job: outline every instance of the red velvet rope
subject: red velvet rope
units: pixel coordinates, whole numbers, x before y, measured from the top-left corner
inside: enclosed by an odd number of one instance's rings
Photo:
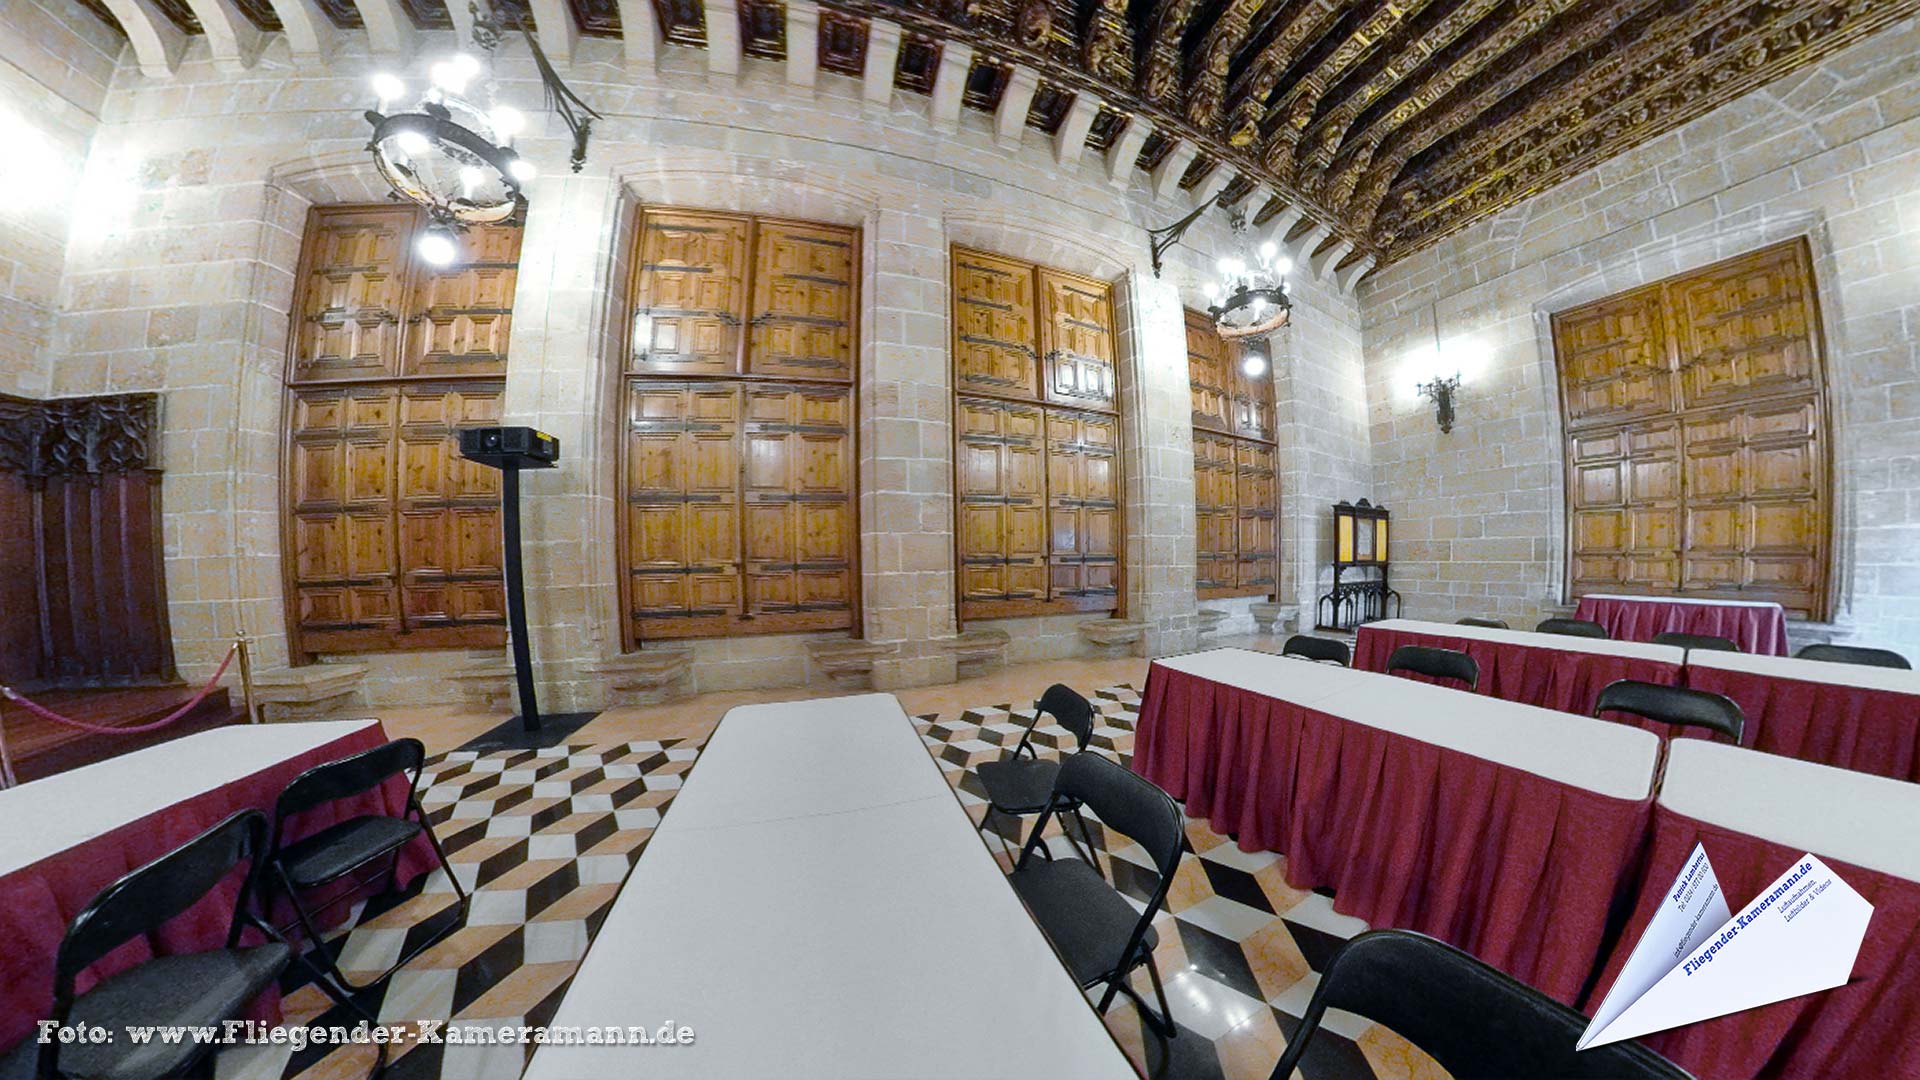
[[[239,648],[237,640],[230,648],[208,683],[178,709],[164,718],[142,726],[122,727],[96,725],[66,717],[45,708],[7,687],[0,687],[0,694],[42,718],[96,734],[115,735],[137,734],[157,730],[180,720],[200,705],[216,688]]]

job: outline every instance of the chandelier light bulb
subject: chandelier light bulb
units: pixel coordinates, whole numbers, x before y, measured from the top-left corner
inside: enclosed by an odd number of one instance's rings
[[[371,76],[371,85],[383,108],[390,102],[399,98],[405,93],[405,83],[392,73],[382,72]]]
[[[1291,259],[1284,257],[1280,257],[1274,264],[1274,269],[1276,273],[1283,275],[1290,272],[1293,267]]]
[[[516,157],[508,166],[508,173],[514,180],[524,183],[532,181],[538,174],[536,167],[524,159]]]
[[[418,132],[412,131],[402,131],[395,138],[396,143],[403,152],[409,155],[418,155],[426,153],[431,147],[431,142],[427,137]]]
[[[510,139],[522,132],[526,124],[525,116],[518,110],[505,105],[494,108],[489,115],[489,120],[497,135],[505,139]]]
[[[1227,260],[1227,272],[1230,277],[1240,277],[1244,275],[1246,271],[1246,267],[1244,262],[1237,258]]]
[[[473,166],[466,166],[461,169],[460,174],[461,181],[465,194],[470,197],[485,182],[486,176],[482,170]]]
[[[1259,255],[1263,262],[1271,264],[1278,252],[1277,245],[1271,241],[1267,241],[1262,244],[1259,249]]]
[[[1242,370],[1249,377],[1259,377],[1267,370],[1267,361],[1264,355],[1256,351],[1248,350],[1242,361]]]
[[[450,61],[435,63],[430,70],[430,76],[435,87],[447,93],[458,94],[463,93],[471,77]]]
[[[1204,286],[1204,293],[1209,301],[1217,303],[1223,295],[1223,291],[1220,285],[1216,283],[1210,282]]]
[[[462,51],[455,53],[448,62],[454,70],[465,79],[470,80],[478,75],[482,69],[480,62],[473,54]]]
[[[416,245],[417,253],[427,262],[436,266],[445,266],[452,263],[457,254],[457,248],[452,237],[446,229],[439,227],[432,227],[422,234]]]

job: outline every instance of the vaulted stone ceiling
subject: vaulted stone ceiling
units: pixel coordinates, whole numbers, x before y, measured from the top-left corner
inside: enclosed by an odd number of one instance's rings
[[[1313,243],[1333,263],[1391,262],[1918,10],[1920,0],[955,0],[821,0],[816,44],[818,69],[861,77],[873,19],[902,26],[894,84],[899,90],[931,94],[947,41],[972,49],[962,104],[993,114],[1013,84],[1030,97],[1025,123],[1053,134],[1077,111],[1089,146],[1102,153],[1138,146],[1137,166],[1165,175],[1162,162],[1187,160],[1177,186],[1234,205],[1258,191],[1257,221],[1285,212],[1294,237],[1320,230]],[[710,16],[738,12],[738,49],[749,58],[785,59],[789,21],[784,0],[652,0],[653,33],[669,44],[707,48]],[[497,0],[494,9],[532,26],[565,13],[578,35],[618,37],[626,33],[618,0]],[[457,25],[444,0],[307,0],[340,27],[360,27],[370,6],[428,29]],[[181,32],[199,33],[198,11],[233,8],[263,31],[280,29],[275,0],[150,0]],[[110,21],[109,0],[82,0]],[[1072,108],[1084,95],[1098,110]]]

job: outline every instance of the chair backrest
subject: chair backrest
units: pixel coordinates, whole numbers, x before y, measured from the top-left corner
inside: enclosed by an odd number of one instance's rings
[[[1802,659],[1907,670],[1911,670],[1911,665],[1904,656],[1894,651],[1877,648],[1831,644],[1812,644],[1802,648],[1795,654],[1797,658]]]
[[[250,863],[237,902],[234,922],[229,931],[229,947],[237,943],[240,913],[245,908],[267,840],[267,821],[262,811],[249,809],[233,814],[172,851],[128,873],[101,891],[72,921],[59,948],[55,973],[56,1019],[64,1019],[64,1009],[71,1004],[76,977],[91,965],[131,939],[154,931],[207,896],[243,861]]]
[[[1661,722],[1684,726],[1700,727],[1730,737],[1737,745],[1744,729],[1744,715],[1738,703],[1722,695],[1701,690],[1623,679],[1611,683],[1602,690],[1595,703],[1593,713],[1595,718],[1608,711],[1624,712]]]
[[[1273,1073],[1272,1080],[1290,1079],[1329,1008],[1345,1010],[1381,1024],[1423,1050],[1454,1077],[1550,1077],[1568,1080],[1692,1080],[1686,1071],[1636,1042],[1616,1043],[1579,1052],[1574,1046],[1589,1022],[1585,1016],[1460,950],[1424,935],[1402,930],[1376,930],[1356,936],[1334,952],[1320,978],[1300,1024]]]
[[[1048,688],[1036,703],[1035,727],[1039,721],[1039,714],[1051,715],[1077,739],[1077,749],[1084,750],[1091,738],[1094,728],[1094,708],[1086,698],[1068,686],[1056,683]]]
[[[1742,651],[1736,643],[1729,639],[1722,637],[1669,631],[1660,633],[1654,636],[1651,643],[1679,647],[1685,649],[1736,652]]]
[[[1500,629],[1509,629],[1509,625],[1505,621],[1493,618],[1475,617],[1466,617],[1456,620],[1456,625],[1470,626],[1483,628]]]
[[[1547,618],[1535,626],[1535,632],[1561,635],[1603,639],[1611,637],[1599,623],[1586,620],[1563,618]]]
[[[1181,811],[1171,796],[1148,780],[1098,753],[1073,755],[1064,760],[1055,784],[1054,799],[1073,799],[1092,810],[1102,824],[1136,841],[1148,854],[1161,878],[1162,892],[1171,881],[1182,854],[1185,835]],[[1037,837],[1043,829],[1036,827],[1033,835]]]
[[[1351,656],[1349,647],[1342,641],[1302,634],[1297,634],[1290,637],[1283,646],[1282,655],[1297,656],[1316,661],[1337,663],[1343,666],[1350,666]]]
[[[1429,646],[1407,645],[1396,648],[1389,658],[1387,669],[1388,675],[1400,671],[1408,671],[1431,677],[1457,680],[1464,683],[1470,690],[1477,688],[1478,670],[1477,662],[1465,652]]]
[[[424,746],[417,738],[401,738],[338,760],[312,767],[295,778],[280,795],[276,804],[275,833],[289,817],[315,807],[373,789],[393,776],[411,774],[410,784],[417,784],[424,759]]]

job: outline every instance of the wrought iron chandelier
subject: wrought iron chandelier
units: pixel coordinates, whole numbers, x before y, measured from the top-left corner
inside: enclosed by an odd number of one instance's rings
[[[1232,218],[1232,230],[1241,254],[1221,258],[1216,266],[1221,280],[1208,283],[1204,290],[1210,304],[1208,312],[1221,337],[1229,339],[1263,336],[1286,326],[1290,320],[1291,304],[1285,275],[1291,270],[1291,261],[1280,255],[1276,243],[1267,240],[1253,250],[1247,236],[1248,224],[1244,215],[1236,212]]]
[[[537,176],[536,168],[513,148],[513,140],[526,126],[523,112],[497,100],[490,62],[502,34],[494,17],[473,3],[475,51],[460,51],[430,67],[429,84],[410,108],[387,111],[410,92],[404,80],[390,72],[373,75],[372,86],[380,105],[363,114],[373,129],[368,148],[376,168],[397,197],[425,207],[430,223],[415,245],[421,257],[436,265],[447,265],[457,256],[456,234],[469,226],[500,223],[522,213],[527,202],[523,188]],[[573,134],[572,169],[581,170],[594,112],[563,83],[531,35],[521,27],[539,71],[548,104]],[[481,92],[477,99],[468,90],[477,83]]]

